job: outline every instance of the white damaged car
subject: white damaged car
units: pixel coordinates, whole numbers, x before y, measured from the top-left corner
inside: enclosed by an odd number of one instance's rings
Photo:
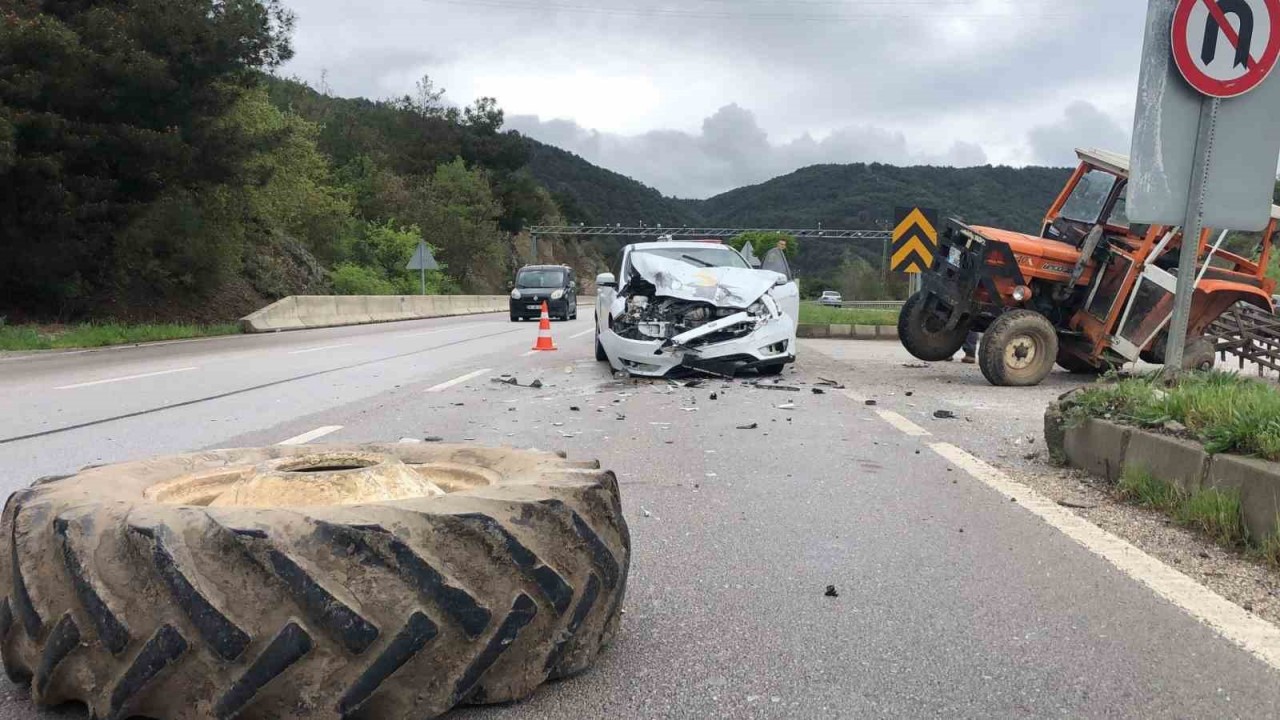
[[[782,272],[753,269],[739,252],[719,243],[669,241],[629,245],[623,249],[620,275],[604,274],[597,277],[596,336],[596,358],[632,375],[660,377],[681,366],[726,374],[749,368],[767,375],[778,374],[795,359],[800,290],[782,261]]]

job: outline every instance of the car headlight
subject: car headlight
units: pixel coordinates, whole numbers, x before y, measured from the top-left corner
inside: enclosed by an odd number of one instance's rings
[[[559,289],[555,291],[550,296],[552,300],[558,300],[563,298],[565,293],[563,289]]]
[[[511,292],[511,298],[517,300],[521,299],[522,295],[519,289],[516,289]]]

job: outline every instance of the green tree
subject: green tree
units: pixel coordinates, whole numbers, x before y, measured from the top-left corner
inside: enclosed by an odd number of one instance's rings
[[[293,18],[279,0],[133,0],[127,3],[48,2],[12,0],[0,15],[0,199],[0,305],[40,312],[53,308],[71,313],[86,308],[89,298],[113,291],[113,281],[132,276],[121,272],[122,251],[136,261],[146,227],[161,228],[198,222],[214,206],[200,197],[237,177],[252,149],[235,125],[219,121],[257,80],[259,70],[275,68],[292,54],[287,38]],[[223,255],[236,244],[220,242],[209,248],[183,249],[168,257],[162,247],[148,259],[177,273],[181,256]]]
[[[790,261],[798,256],[800,247],[798,240],[794,237],[785,233],[753,231],[740,234],[729,241],[729,245],[740,251],[745,247],[746,243],[750,242],[757,257],[762,259],[767,252],[775,247],[783,240],[787,241],[786,255]]]
[[[320,127],[291,112],[284,112],[272,105],[265,88],[258,87],[246,92],[224,121],[237,127],[240,133],[260,150],[249,157],[244,166],[244,194],[248,211],[261,226],[284,233],[301,241],[322,260],[331,262],[338,259],[343,240],[351,231],[351,218],[354,208],[349,193],[337,185],[328,158],[321,153],[316,144]]]
[[[449,269],[451,275],[466,288],[475,282],[478,269],[503,262],[501,253],[506,237],[500,230],[497,222],[503,209],[495,197],[483,169],[469,169],[460,158],[438,167],[429,181],[422,182],[412,191],[408,205],[401,217],[421,228],[426,239],[440,249],[439,258]]]

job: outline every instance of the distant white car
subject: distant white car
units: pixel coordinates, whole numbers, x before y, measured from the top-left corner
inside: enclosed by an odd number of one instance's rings
[[[632,375],[660,377],[683,365],[728,374],[744,369],[754,369],[763,374],[778,374],[795,359],[799,300],[798,284],[782,273],[751,268],[741,254],[723,244],[669,241],[629,245],[623,249],[620,275],[605,273],[597,277],[596,336],[596,358]]]
[[[824,291],[819,300],[819,304],[826,306],[840,307],[843,303],[842,295],[840,293],[833,291]]]

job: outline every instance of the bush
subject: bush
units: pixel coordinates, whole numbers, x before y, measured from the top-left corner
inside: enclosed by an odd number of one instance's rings
[[[392,295],[399,294],[397,287],[391,282],[386,279],[376,269],[351,263],[344,263],[335,267],[330,274],[335,293],[341,295]]]
[[[1229,373],[1210,372],[1189,374],[1173,387],[1165,388],[1159,373],[1095,385],[1073,396],[1067,411],[1068,417],[1076,421],[1089,417],[1104,418],[1142,427],[1158,427],[1171,420],[1180,423],[1204,444],[1208,452],[1254,455],[1270,460],[1280,460],[1280,392],[1270,385]]]

